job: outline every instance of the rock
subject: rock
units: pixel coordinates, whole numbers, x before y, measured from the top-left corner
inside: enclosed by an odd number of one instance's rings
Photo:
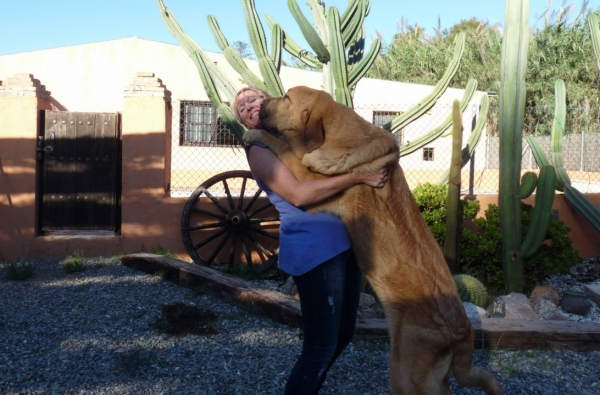
[[[594,283],[596,284],[591,284],[583,285],[583,288],[585,292],[591,295],[591,299],[598,305],[600,306],[600,283]]]
[[[557,312],[558,306],[552,301],[541,297],[537,297],[531,304],[533,311],[540,316],[544,316],[547,314]]]
[[[465,309],[465,311],[468,317],[471,321],[480,321],[485,318],[489,318],[489,316],[488,312],[484,309],[472,303],[468,302],[463,302],[463,305]]]
[[[600,264],[596,256],[574,266],[570,270],[570,274],[574,277],[579,281],[584,282],[591,282],[600,279]]]
[[[540,317],[541,319],[546,320],[562,321],[566,321],[570,319],[569,318],[555,311],[556,312],[550,312]]]
[[[381,318],[383,315],[382,310],[374,296],[365,293],[361,293],[360,298],[358,310],[358,318]]]
[[[560,306],[560,294],[558,290],[547,284],[542,284],[544,285],[539,285],[535,287],[531,294],[530,300],[533,305],[537,299],[541,298],[547,300],[551,302],[556,306]]]
[[[292,277],[290,275],[284,284],[281,288],[281,292],[285,294],[293,297],[297,299],[299,299],[298,291]]]
[[[494,318],[518,319],[535,320],[539,318],[530,305],[528,298],[523,294],[513,292],[512,294],[497,297],[488,309],[490,316]]]

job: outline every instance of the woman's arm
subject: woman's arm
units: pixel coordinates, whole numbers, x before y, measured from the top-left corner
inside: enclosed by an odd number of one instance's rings
[[[388,169],[385,168],[373,173],[362,174],[356,173],[349,173],[322,179],[312,180],[301,182],[294,175],[269,149],[254,145],[249,148],[248,155],[248,161],[253,173],[269,187],[275,193],[293,205],[299,207],[308,206],[322,201],[344,190],[361,183],[374,187],[383,187],[387,178]]]

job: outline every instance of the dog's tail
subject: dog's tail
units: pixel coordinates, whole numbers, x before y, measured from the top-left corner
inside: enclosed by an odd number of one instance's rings
[[[453,359],[451,364],[453,374],[458,384],[464,387],[480,387],[489,395],[503,395],[503,389],[495,376],[490,372],[482,368],[472,366],[472,356],[474,336],[473,330],[471,327],[471,334],[465,340],[458,343],[455,347]]]

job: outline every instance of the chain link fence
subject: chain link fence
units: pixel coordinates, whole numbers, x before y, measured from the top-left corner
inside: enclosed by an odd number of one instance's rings
[[[234,170],[249,170],[244,150],[230,131],[219,119],[211,102],[173,100],[171,154],[171,180],[170,191],[172,196],[188,196],[201,184],[215,177],[226,177],[227,172]],[[562,149],[566,169],[575,187],[584,193],[600,192],[600,109],[588,108],[570,108],[567,113],[567,123]],[[499,147],[497,107],[492,107],[488,116],[488,122],[470,162],[463,166],[462,175],[462,194],[497,194],[499,175]],[[449,129],[438,138],[411,154],[401,156],[400,161],[411,189],[426,183],[438,184],[445,182],[451,159],[451,138]],[[413,123],[395,134],[400,146],[424,135],[440,125],[451,116],[451,104],[435,106]],[[553,120],[553,108],[530,108],[526,110],[526,133],[533,133],[550,160],[550,132]],[[379,126],[384,125],[397,115],[409,109],[412,105],[390,105],[384,106],[362,106],[354,109],[360,116]],[[463,148],[473,130],[478,116],[478,105],[470,105],[463,114]],[[522,170],[536,171],[538,167],[525,138],[523,144]]]

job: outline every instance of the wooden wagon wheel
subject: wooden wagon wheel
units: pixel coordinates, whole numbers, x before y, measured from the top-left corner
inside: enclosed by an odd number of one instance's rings
[[[191,195],[186,202],[182,215],[181,226],[183,242],[188,253],[195,263],[209,266],[224,264],[234,265],[236,258],[243,253],[246,264],[261,263],[270,266],[277,259],[273,251],[277,248],[278,234],[266,231],[262,225],[269,225],[273,228],[279,227],[279,218],[275,210],[266,210],[273,206],[266,198],[259,201],[259,197],[266,197],[266,193],[258,187],[250,171],[229,171],[217,175],[203,182]],[[223,250],[229,241],[229,251]],[[219,261],[218,257],[225,257],[224,261]],[[269,243],[271,248],[264,247]],[[268,215],[269,211],[274,215]]]

